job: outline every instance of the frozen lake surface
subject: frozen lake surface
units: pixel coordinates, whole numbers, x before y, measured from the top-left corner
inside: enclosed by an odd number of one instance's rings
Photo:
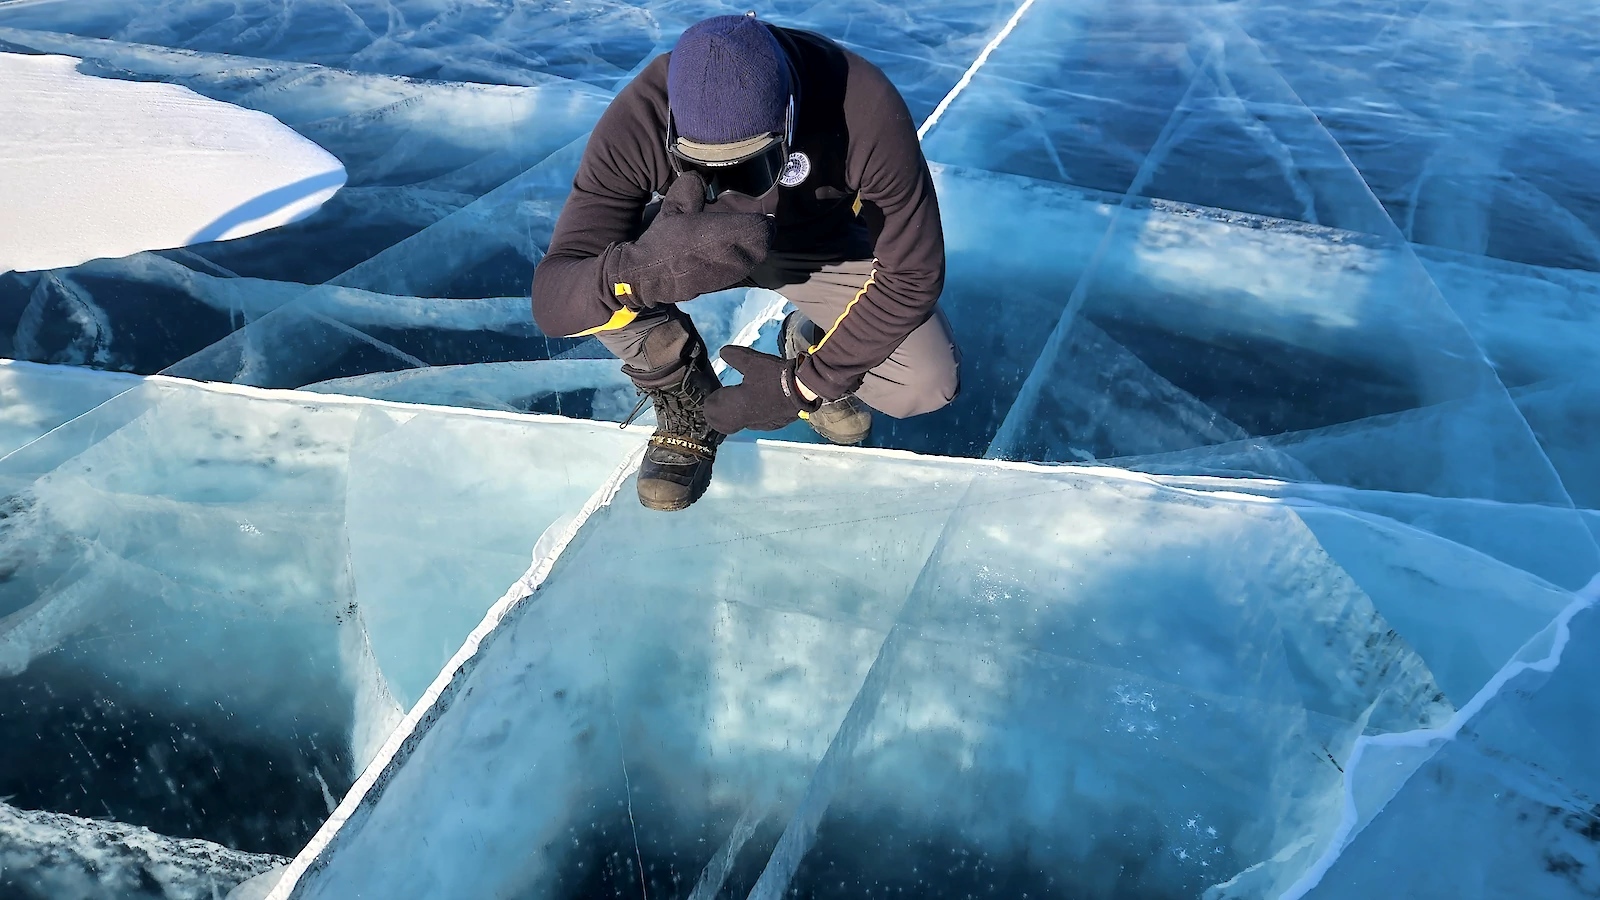
[[[950,246],[945,306],[964,351],[962,396],[938,414],[879,425],[866,449],[820,447],[804,427],[725,445],[707,498],[670,517],[638,508],[630,479],[649,426],[617,429],[634,393],[597,342],[540,334],[526,297],[588,132],[616,90],[692,22],[733,7],[618,2],[0,0],[0,61],[98,98],[143,97],[190,125],[255,122],[284,168],[166,239],[146,241],[108,216],[87,254],[0,270],[0,511],[0,897],[117,898],[679,897],[1582,898],[1600,894],[1600,612],[1600,103],[1592,89],[1600,13],[1580,2],[1105,2],[775,3],[762,16],[836,37],[885,68],[922,122]],[[72,129],[5,79],[0,105],[32,111],[38,133],[2,138],[0,193],[51,196],[32,171],[103,158]],[[737,289],[688,304],[711,342],[773,343],[782,296]],[[280,219],[211,234],[208,222],[318,173],[338,176]],[[208,181],[169,145],[119,140],[120,165]],[[188,221],[152,211],[140,227]]]

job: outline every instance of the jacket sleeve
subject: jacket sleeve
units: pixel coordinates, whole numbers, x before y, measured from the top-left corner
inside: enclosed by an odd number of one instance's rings
[[[548,251],[535,268],[532,286],[532,309],[535,322],[544,333],[555,336],[575,336],[623,326],[634,317],[604,281],[605,258],[616,244],[633,239],[655,186],[667,179],[655,170],[658,160],[647,143],[665,131],[642,92],[643,76],[624,89],[605,111],[588,140],[569,195],[555,225]]]
[[[875,236],[873,272],[834,323],[819,323],[827,330],[798,372],[801,382],[826,399],[834,399],[858,389],[866,373],[883,362],[911,332],[931,316],[944,285],[945,257],[942,225],[933,183],[909,110],[899,92],[877,68],[852,54],[850,80],[846,98],[846,119],[850,132],[846,174],[859,189],[860,213]]]

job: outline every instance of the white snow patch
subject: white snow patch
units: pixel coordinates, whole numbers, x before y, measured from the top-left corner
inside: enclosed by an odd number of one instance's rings
[[[0,271],[29,271],[74,266],[93,259],[246,236],[309,216],[345,184],[345,170],[336,158],[266,114],[205,98],[181,86],[113,80],[79,74],[75,57],[0,54],[0,176]]]

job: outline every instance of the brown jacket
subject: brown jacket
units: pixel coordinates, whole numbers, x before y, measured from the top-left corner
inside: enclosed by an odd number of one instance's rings
[[[795,188],[779,187],[774,251],[843,259],[874,259],[873,273],[837,323],[820,323],[828,334],[799,372],[802,382],[825,397],[834,398],[857,389],[864,374],[883,362],[902,340],[931,315],[944,283],[945,261],[943,234],[933,183],[905,101],[879,68],[820,35],[771,26],[795,69],[797,116],[793,148],[811,160],[811,174]],[[620,307],[602,277],[603,257],[615,244],[636,238],[651,195],[665,194],[675,176],[666,151],[666,54],[652,61],[611,103],[590,137],[548,251],[533,275],[533,313],[546,334],[572,335],[603,326]],[[746,198],[724,195],[706,210],[753,211]]]

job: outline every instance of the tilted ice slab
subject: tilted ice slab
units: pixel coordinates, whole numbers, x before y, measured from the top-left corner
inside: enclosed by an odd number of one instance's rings
[[[255,851],[293,853],[375,752],[378,761],[302,859],[298,896],[424,896],[517,889],[554,897],[637,888],[641,865],[651,892],[773,896],[783,885],[856,891],[867,881],[929,891],[929,881],[1097,896],[1130,889],[1191,894],[1227,882],[1226,896],[1271,896],[1336,855],[1406,782],[1388,776],[1362,792],[1353,749],[1378,736],[1449,727],[1561,616],[1597,560],[1575,511],[1235,479],[1179,479],[739,442],[725,446],[712,492],[690,512],[668,518],[637,507],[626,474],[643,435],[605,425],[11,366],[13,399],[68,396],[70,383],[114,381],[113,397],[0,460],[10,505],[0,537],[13,574],[0,593],[0,655],[6,660],[4,792],[21,808],[112,819]],[[497,595],[512,613],[459,672],[443,664]],[[1437,744],[1420,737],[1402,775],[1426,767]],[[81,877],[77,856],[62,855],[57,876]],[[415,732],[386,730],[409,705]]]
[[[48,269],[75,265],[89,259],[240,237],[308,216],[345,183],[344,169],[334,157],[267,116],[209,100],[177,87],[115,81],[78,74],[78,59],[0,54],[0,79],[8,85],[0,100],[0,115],[8,124],[0,148],[5,178],[5,211],[0,217],[0,271]]]
[[[141,379],[130,376],[61,367],[46,366],[0,359],[0,458],[118,395],[137,386]]]
[[[1395,267],[1395,248],[1374,247],[1348,232],[1222,211],[1155,203],[1121,210],[1121,227],[1099,248],[1118,207],[1104,195],[1022,178],[941,166],[937,172],[952,256],[945,302],[968,359],[962,395],[949,413],[887,426],[903,447],[949,454],[983,454],[1045,341],[1040,321],[1054,321],[1099,249],[1092,319],[1154,376],[1135,387],[1160,397],[1154,412],[1171,409],[1172,421],[1120,423],[1115,384],[1083,385],[1082,372],[1053,380],[1080,405],[1103,409],[1078,421],[1110,438],[1103,444],[1076,445],[1101,458],[1170,451],[1227,439],[1229,421],[1257,435],[1324,425],[1421,401],[1429,371],[1409,369],[1408,348],[1426,351],[1434,340],[1426,324],[1404,319],[1412,295],[1383,274]],[[40,359],[154,372],[194,354],[176,373],[198,378],[288,387],[407,368],[527,360],[562,344],[536,333],[524,297],[468,293],[466,283],[504,261],[488,248],[553,221],[560,200],[530,211],[527,196],[544,196],[571,176],[543,164],[510,184],[318,288],[200,270],[154,255],[94,262],[41,283],[16,301],[28,312],[13,339],[14,353]],[[1511,387],[1572,375],[1591,364],[1588,348],[1600,339],[1600,277],[1430,251],[1421,263],[1496,373]],[[1324,394],[1345,398],[1344,405],[1292,403],[1280,394],[1305,382],[1247,385],[1256,396],[1235,396],[1240,385],[1205,381],[1209,353],[1297,373],[1307,356],[1323,367]],[[317,354],[355,339],[319,325],[313,351],[300,328],[304,314],[286,314],[231,339],[227,333],[295,303],[393,348],[331,369]],[[151,328],[157,299],[164,309],[182,307],[192,339]],[[506,249],[521,262],[507,288],[524,288],[537,248]],[[1043,435],[1035,458],[1076,459],[1069,449]],[[686,306],[715,341],[705,300]],[[1192,424],[1208,410],[1220,417],[1215,430]],[[1084,359],[1088,373],[1108,377],[1099,358]]]
[[[198,837],[242,851],[293,855],[326,817],[403,712],[501,592],[525,570],[538,535],[577,507],[644,435],[605,425],[560,420],[560,438],[543,438],[552,418],[477,415],[306,394],[276,395],[13,363],[0,369],[9,408],[27,421],[0,467],[5,503],[0,525],[0,714],[0,796],[29,816],[55,814],[112,820],[171,837]],[[100,845],[96,836],[78,854],[62,851],[37,865],[71,880]],[[0,854],[34,854],[41,839],[0,835]],[[129,861],[110,848],[106,872]]]
[[[392,755],[303,855],[273,897],[590,896],[596,893],[771,897],[900,888],[927,896],[1002,883],[1012,893],[1191,895],[1227,883],[1218,896],[1275,896],[1344,845],[1349,756],[1366,736],[1443,727],[1575,601],[1573,594],[1474,549],[1364,510],[1162,485],[1138,475],[730,443],[710,494],[668,526],[624,497],[584,522],[536,594],[508,593],[509,613],[457,670],[441,674],[438,699],[387,742]],[[1547,523],[1545,538],[1576,532],[1585,564],[1595,567],[1595,549],[1571,512]]]
[[[1030,3],[1015,30],[976,76],[927,144],[930,158],[1123,194],[1146,175],[1150,196],[1346,228],[1351,211],[1387,218],[1409,241],[1530,263],[1595,270],[1600,264],[1600,224],[1595,187],[1600,133],[1589,73],[1594,54],[1595,10],[1579,2],[1527,8],[1515,1],[1443,2],[1392,9],[1322,0],[1292,4],[1270,1],[1166,3]],[[1285,88],[1269,98],[1259,91],[1270,80]],[[1283,126],[1297,117],[1309,128],[1286,133]]]
[[[260,235],[262,251],[229,255],[220,244],[189,254],[98,262],[22,284],[7,298],[24,315],[12,341],[12,355],[148,372],[166,370],[189,377],[283,387],[321,384],[343,392],[516,409],[540,391],[523,389],[509,363],[565,354],[576,343],[537,334],[519,297],[564,195],[581,141],[571,141],[604,99],[594,88],[551,82],[532,88],[481,90],[247,59],[211,58],[31,32],[34,45],[101,49],[107,64],[185,83],[268,111],[318,136],[385,192],[399,180],[437,200],[395,203],[366,194],[351,207],[372,219],[323,214],[314,219],[334,231]],[[1100,252],[1084,323],[1104,333],[1086,345],[1113,355],[1069,353],[1073,365],[1046,380],[1053,390],[1032,418],[1041,430],[997,453],[1051,461],[1140,456],[1342,424],[1461,394],[1452,366],[1461,348],[1439,342],[1440,314],[1406,320],[1417,280],[1390,277],[1406,251],[1341,230],[1158,201],[1117,210],[1115,198],[1057,184],[942,166],[937,173],[952,255],[945,302],[968,357],[963,392],[951,409],[913,421],[880,423],[880,442],[953,456],[985,454],[1047,336],[1038,323],[1058,319],[1078,280]],[[1472,374],[1490,388],[1495,375],[1511,386],[1572,375],[1600,334],[1592,313],[1596,277],[1442,252],[1421,257],[1422,267],[1483,353]],[[1422,467],[1480,473],[1478,483],[1445,483],[1449,492],[1557,494],[1530,440],[1509,467],[1486,465],[1481,454],[1432,445],[1417,455]],[[1372,455],[1352,457],[1344,473],[1319,473],[1281,452],[1274,467],[1244,470],[1404,490],[1433,490]],[[1558,430],[1536,430],[1562,479],[1578,483],[1585,425],[1574,428],[1571,393],[1546,392]],[[319,288],[233,274],[281,269],[316,245],[361,262]],[[1522,431],[1513,402],[1501,401],[1455,423],[1460,434]],[[532,408],[597,416],[588,394],[608,387],[596,383]],[[183,329],[152,328],[152,305],[182,312]],[[475,200],[491,173],[521,173]],[[410,235],[379,253],[363,241]],[[1113,217],[1121,223],[1101,248]],[[445,371],[396,377],[433,366]]]
[[[1234,470],[1290,478],[1314,478],[1354,487],[1568,504],[1562,480],[1587,481],[1571,463],[1593,439],[1577,390],[1543,395],[1545,417],[1567,425],[1531,433],[1506,385],[1587,383],[1594,366],[1589,348],[1600,341],[1600,277],[1412,248],[1349,231],[1160,201],[1128,202],[1046,182],[951,167],[937,168],[942,206],[975,214],[949,217],[951,272],[946,306],[965,347],[988,358],[965,371],[963,393],[938,425],[992,438],[1009,412],[1021,426],[989,450],[1005,457],[1059,461],[1171,453],[1259,438],[1279,447],[1270,459]],[[1390,441],[1347,442],[1320,467],[1284,448],[1300,434],[1361,429],[1385,416],[1432,423],[1414,433],[1398,463]],[[1054,323],[1065,314],[1076,321],[1026,409],[1012,407],[1047,342],[1040,321]]]
[[[1040,433],[1015,446],[1015,455],[1048,460],[1142,456],[1359,421],[1452,393],[1431,383],[1440,362],[1455,360],[1433,336],[1437,315],[1415,322],[1410,280],[1393,280],[1399,250],[1335,229],[1163,203],[1119,208],[1103,195],[1016,177],[939,166],[939,189],[948,215],[951,263],[945,303],[967,356],[962,394],[949,410],[903,422],[881,421],[880,441],[933,454],[982,455],[1012,405],[1048,334],[1038,323],[1057,319],[1077,283],[1095,260],[1095,300],[1085,311],[1085,334],[1072,336],[1065,368],[1048,380],[1050,406],[1033,417]],[[539,388],[502,364],[570,354],[579,342],[540,336],[517,295],[471,297],[465,284],[504,260],[489,249],[527,203],[562,179],[554,159],[325,285],[314,287],[201,271],[151,253],[51,274],[24,297],[26,314],[12,344],[38,358],[155,372],[192,353],[172,374],[277,387],[306,386],[406,400],[516,408]],[[1600,290],[1597,277],[1436,252],[1420,262],[1484,357],[1473,368],[1488,390],[1496,375],[1512,386],[1581,378],[1600,329],[1592,308]],[[1471,477],[1431,487],[1383,454],[1346,455],[1342,472],[1308,475],[1284,454],[1275,468],[1241,470],[1290,477],[1318,477],[1355,486],[1495,495],[1537,462],[1532,441],[1523,441],[1513,469],[1481,465],[1478,441],[1417,444],[1410,455],[1426,468],[1452,456]],[[1562,393],[1545,393],[1543,406],[1563,429],[1539,433],[1564,480],[1580,481],[1582,470],[1561,459],[1580,459],[1586,427]],[[1511,434],[1516,405],[1502,392],[1454,423],[1466,435]],[[687,304],[713,347],[731,331],[722,299]],[[150,328],[155,300],[183,308],[194,340]],[[535,408],[584,415],[584,400]],[[1265,366],[1283,378],[1257,379],[1251,366]],[[1100,247],[1114,216],[1121,224]]]

